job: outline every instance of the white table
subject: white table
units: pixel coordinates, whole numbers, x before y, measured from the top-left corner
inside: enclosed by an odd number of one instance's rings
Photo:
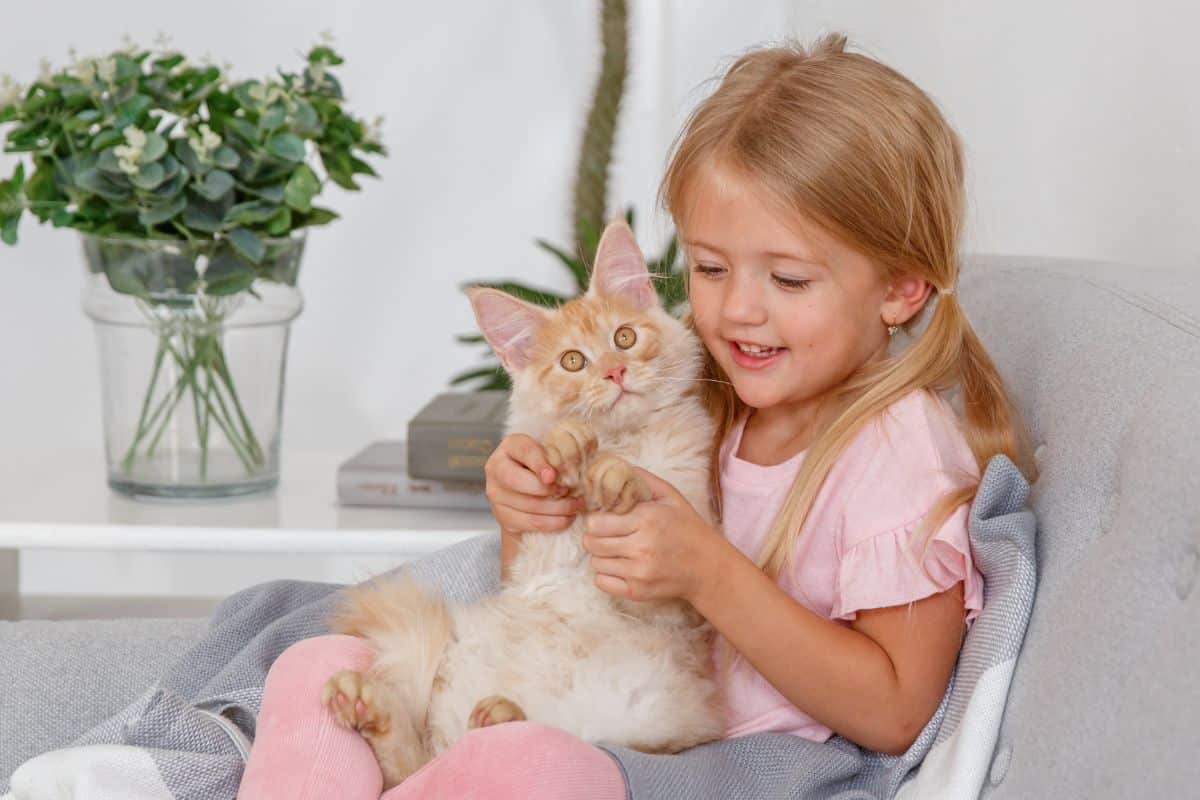
[[[19,554],[21,550],[66,550],[213,553],[311,553],[419,556],[472,537],[497,530],[490,512],[419,509],[340,507],[336,501],[336,468],[350,453],[288,450],[285,443],[279,487],[269,494],[240,498],[184,502],[132,500],[107,487],[103,455],[98,449],[6,452],[0,462],[0,618],[9,618],[19,603]]]

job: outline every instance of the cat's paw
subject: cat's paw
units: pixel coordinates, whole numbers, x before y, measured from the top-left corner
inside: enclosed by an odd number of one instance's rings
[[[386,733],[390,726],[390,719],[377,703],[376,686],[361,672],[345,670],[335,673],[324,685],[321,696],[322,704],[328,708],[339,725],[365,734],[378,735]]]
[[[631,510],[639,502],[651,499],[651,493],[647,484],[634,470],[633,466],[619,456],[603,453],[595,458],[587,467],[584,481],[585,487],[584,494],[587,511],[599,510],[625,513]]]
[[[477,703],[469,718],[468,725],[469,730],[507,722],[525,720],[526,716],[522,709],[514,703],[503,696],[494,695],[483,699]]]
[[[580,487],[583,481],[582,471],[587,460],[596,452],[598,445],[595,431],[587,424],[574,420],[568,419],[560,422],[550,431],[543,443],[548,462],[558,473],[557,481],[560,485],[573,489]]]

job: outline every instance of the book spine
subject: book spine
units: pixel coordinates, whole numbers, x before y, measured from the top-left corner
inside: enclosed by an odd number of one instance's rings
[[[356,469],[340,471],[338,475],[338,500],[340,504],[365,506],[456,509],[463,510],[490,510],[490,505],[482,484],[455,482],[442,482],[408,478],[384,471],[377,471]]]
[[[463,425],[423,424],[414,422],[408,426],[408,470],[411,477],[435,480],[485,482],[484,465],[503,437],[504,423],[476,423]]]

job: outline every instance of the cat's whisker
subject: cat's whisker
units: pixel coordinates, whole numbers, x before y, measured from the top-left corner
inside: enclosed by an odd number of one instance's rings
[[[660,381],[667,381],[698,382],[705,381],[725,384],[732,386],[733,384],[729,381],[717,379],[701,378],[679,378],[663,376],[660,376],[653,379]]]

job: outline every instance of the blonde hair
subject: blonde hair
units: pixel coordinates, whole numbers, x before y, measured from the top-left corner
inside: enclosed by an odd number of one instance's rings
[[[870,57],[846,51],[847,36],[831,32],[807,48],[793,41],[744,53],[727,71],[716,90],[693,110],[673,144],[669,165],[659,189],[659,201],[682,231],[688,209],[684,202],[701,166],[720,162],[756,182],[782,209],[799,213],[867,257],[888,281],[906,274],[925,279],[935,287],[956,287],[959,273],[959,246],[965,203],[962,143],[930,97],[904,76]],[[925,331],[902,353],[862,365],[832,394],[831,423],[816,435],[757,558],[757,564],[776,581],[794,553],[799,533],[832,466],[863,426],[908,392],[923,389],[939,392],[962,388],[962,429],[982,473],[992,456],[1004,452],[1032,483],[1037,476],[1026,431],[994,365],[953,294],[941,294]],[[714,502],[720,512],[719,446],[746,408],[711,355],[706,352],[703,391],[717,425],[712,461]],[[921,561],[933,535],[957,507],[974,499],[978,480],[940,497],[913,535],[926,537]],[[925,315],[924,307],[901,327],[911,331]],[[696,328],[690,312],[685,321]]]

